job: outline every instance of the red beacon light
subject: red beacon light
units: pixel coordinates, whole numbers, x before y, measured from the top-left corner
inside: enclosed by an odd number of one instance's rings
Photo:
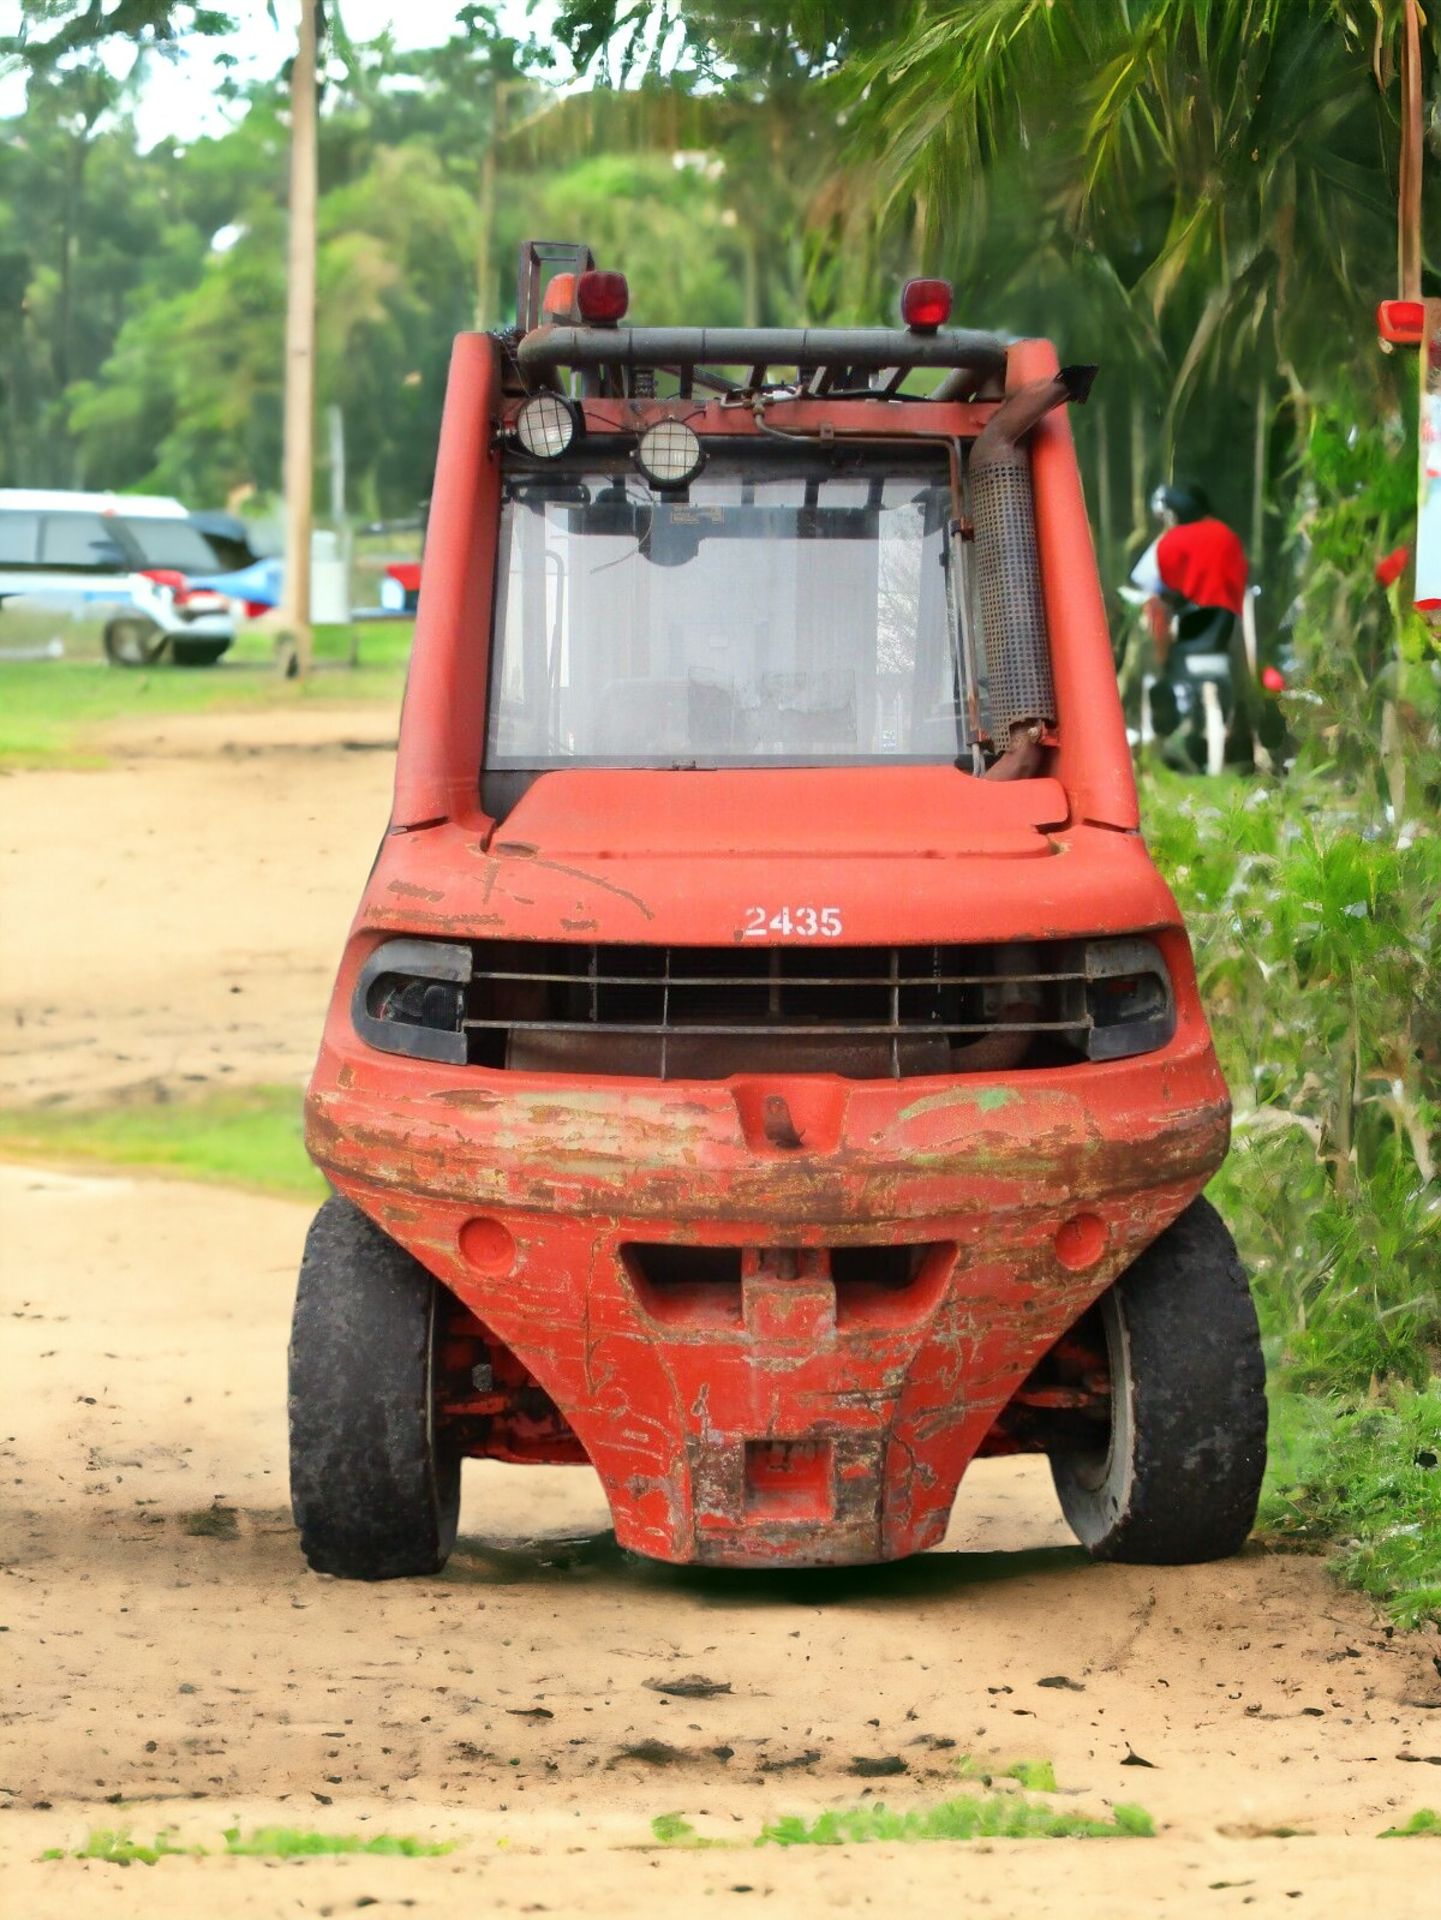
[[[918,278],[907,281],[902,289],[901,304],[902,319],[909,330],[919,333],[935,333],[949,318],[952,310],[953,296],[951,284],[943,279]]]
[[[569,272],[555,274],[546,286],[542,301],[542,320],[553,323],[569,318],[574,309],[576,276]]]
[[[629,295],[626,277],[619,272],[593,269],[582,273],[576,282],[575,295],[576,308],[582,321],[590,325],[614,325],[624,318],[628,308]]]

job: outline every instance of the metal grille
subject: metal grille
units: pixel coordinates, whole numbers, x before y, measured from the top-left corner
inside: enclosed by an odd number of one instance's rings
[[[666,1077],[714,1077],[742,1071],[828,1071],[859,1077],[898,1076],[1075,1059],[1090,1025],[1082,957],[1069,942],[1016,947],[714,948],[498,943],[477,947],[464,1021],[473,1063],[543,1071],[561,1068]]]
[[[970,482],[982,629],[985,642],[992,738],[997,747],[1006,748],[1013,724],[1056,719],[1054,691],[1035,539],[1032,486],[1025,454],[1013,462],[1001,460],[971,471]]]

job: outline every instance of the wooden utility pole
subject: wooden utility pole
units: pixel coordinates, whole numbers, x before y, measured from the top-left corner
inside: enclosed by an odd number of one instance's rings
[[[1403,300],[1419,300],[1422,296],[1422,233],[1421,229],[1424,116],[1420,24],[1417,0],[1406,0],[1401,39],[1401,133],[1398,190],[1398,296]]]
[[[316,232],[317,193],[317,0],[299,0],[299,35],[291,78],[291,137],[285,375],[283,480],[286,526],[282,648],[288,670],[305,676],[312,666],[311,579],[312,494],[314,457]]]
[[[477,201],[476,278],[475,327],[483,332],[501,324],[492,258],[494,232],[499,145],[504,133],[507,81],[496,79],[492,85],[492,115],[490,133],[481,161]]]

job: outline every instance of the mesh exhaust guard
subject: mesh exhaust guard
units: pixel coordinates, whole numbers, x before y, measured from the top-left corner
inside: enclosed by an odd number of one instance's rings
[[[1030,459],[1023,440],[1044,415],[1065,401],[1085,401],[1096,372],[1095,366],[1074,366],[1024,386],[1008,396],[976,438],[968,466],[994,747],[1003,753],[1016,742],[1017,731],[1053,725],[1058,720],[1037,554]]]

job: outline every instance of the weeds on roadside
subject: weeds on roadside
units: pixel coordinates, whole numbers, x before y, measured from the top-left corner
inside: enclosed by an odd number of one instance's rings
[[[1154,1837],[1152,1816],[1136,1804],[1117,1804],[1108,1819],[1050,1807],[1017,1794],[999,1793],[985,1796],[960,1796],[929,1807],[897,1812],[878,1804],[828,1811],[811,1820],[789,1815],[764,1826],[756,1845],[838,1845],[878,1841],[907,1842],[1010,1838]]]
[[[1351,1582],[1385,1603],[1397,1623],[1410,1628],[1441,1614],[1441,1382],[1424,1391],[1350,1405],[1334,1397],[1273,1395],[1270,1469],[1261,1512],[1262,1526],[1286,1542],[1340,1543],[1340,1569]]]
[[[425,1842],[410,1837],[379,1834],[363,1838],[355,1835],[329,1834],[280,1826],[261,1827],[247,1834],[235,1827],[224,1831],[226,1855],[277,1858],[289,1858],[349,1854],[375,1856],[432,1857],[446,1855],[454,1849],[456,1842]]]
[[[653,1817],[651,1824],[652,1836],[660,1844],[671,1848],[698,1850],[722,1848],[733,1843],[699,1835],[691,1823],[678,1813],[668,1813]]]
[[[994,1763],[979,1761],[970,1756],[963,1756],[957,1763],[956,1770],[960,1778],[979,1780],[988,1787],[994,1779],[1010,1779],[1016,1781],[1021,1788],[1028,1791],[1051,1793],[1058,1791],[1053,1763],[1048,1760],[1035,1761],[1019,1760],[1005,1766]]]
[[[1280,788],[1217,782],[1209,791],[1158,778],[1147,797],[1147,838],[1177,892],[1190,929],[1203,993],[1235,1104],[1235,1147],[1211,1191],[1239,1237],[1272,1351],[1292,1386],[1363,1392],[1375,1376],[1423,1385],[1441,1342],[1441,1184],[1441,1006],[1433,986],[1441,970],[1441,838],[1422,833],[1404,848],[1365,808],[1330,781],[1297,776]]]
[[[789,1815],[764,1825],[753,1846],[841,1845],[877,1841],[958,1841],[982,1838],[1017,1838],[1154,1837],[1154,1822],[1145,1809],[1133,1804],[1116,1804],[1109,1818],[1054,1807],[1026,1797],[1025,1790],[960,1795],[932,1805],[898,1812],[878,1803],[828,1811],[811,1820]],[[963,1755],[956,1764],[959,1777],[989,1786],[993,1780],[1013,1779],[1021,1789],[1042,1793],[1058,1792],[1053,1764],[1049,1760],[991,1764]],[[702,1838],[681,1814],[655,1816],[650,1825],[654,1839],[663,1846],[694,1849],[732,1846],[735,1842]]]
[[[96,1829],[91,1832],[83,1846],[73,1850],[54,1848],[46,1850],[40,1857],[44,1861],[67,1859],[93,1860],[121,1866],[139,1863],[153,1866],[162,1857],[205,1855],[207,1850],[201,1847],[182,1847],[174,1844],[173,1833],[161,1832],[149,1844],[133,1841],[128,1829]]]
[[[1427,1464],[1441,1454],[1441,1329],[1441,996],[1441,840],[1427,826],[1401,833],[1380,798],[1385,782],[1349,785],[1300,770],[1279,786],[1228,780],[1201,785],[1157,775],[1146,797],[1147,834],[1187,918],[1215,1041],[1236,1105],[1233,1152],[1209,1190],[1236,1235],[1260,1312],[1271,1380],[1272,1454],[1261,1524],[1296,1542],[1342,1542],[1338,1570],[1410,1625],[1441,1614],[1441,1474]]]
[[[244,1833],[238,1827],[224,1830],[224,1855],[270,1858],[294,1858],[337,1855],[432,1857],[450,1853],[457,1842],[424,1842],[409,1837],[380,1834],[363,1838],[351,1835],[331,1835],[300,1829],[272,1826]],[[149,1844],[133,1841],[127,1829],[92,1831],[83,1847],[74,1850],[50,1849],[41,1855],[42,1860],[76,1859],[101,1861],[122,1866],[138,1863],[152,1865],[165,1856],[210,1857],[213,1850],[202,1845],[176,1846],[172,1832],[162,1832]]]
[[[1413,1837],[1430,1836],[1441,1837],[1441,1815],[1429,1808],[1422,1808],[1415,1812],[1403,1826],[1387,1828],[1379,1837]]]

